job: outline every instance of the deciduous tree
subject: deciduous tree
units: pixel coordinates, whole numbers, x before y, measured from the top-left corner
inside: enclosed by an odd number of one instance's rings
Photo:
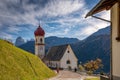
[[[85,71],[86,70],[91,73],[92,73],[100,68],[102,68],[103,67],[102,60],[98,58],[95,60],[88,61],[88,62],[84,64]]]

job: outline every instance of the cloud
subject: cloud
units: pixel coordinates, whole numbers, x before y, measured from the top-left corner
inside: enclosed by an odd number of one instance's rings
[[[0,34],[0,38],[5,39],[11,39],[12,40],[13,39],[12,35],[9,34],[4,32],[0,32],[1,36]]]
[[[101,28],[103,28],[111,24],[92,18],[88,18],[86,19],[84,18],[87,13],[90,9],[88,9],[88,4],[87,6],[85,0],[1,0],[0,5],[0,34],[5,35],[9,37],[7,38],[14,38],[17,36],[22,36],[27,38],[31,37],[29,38],[33,37],[33,34],[34,30],[36,29],[38,25],[40,20],[41,20],[41,24],[42,28],[46,31],[46,36],[52,36],[69,37],[75,37],[80,39],[84,39],[85,38],[94,32]],[[110,12],[103,12],[98,15],[99,16],[108,19],[109,19]],[[96,4],[93,2],[91,2],[91,4]],[[95,23],[98,22],[97,24]],[[27,34],[28,36],[25,35]],[[31,33],[32,35],[30,35]]]
[[[53,16],[51,17],[56,16],[63,16],[69,14],[82,8],[84,4],[84,1],[83,0],[79,1],[81,0],[54,0],[50,1],[47,5],[48,6],[45,6],[45,9],[44,7],[42,11],[45,15],[49,16]]]
[[[68,28],[64,30],[64,34],[68,34],[68,33],[70,30]]]
[[[110,21],[111,20],[110,17],[110,10],[106,11],[104,11],[99,13],[100,17],[102,18]]]
[[[102,28],[104,28],[110,25],[111,24],[104,21],[90,17],[88,18],[84,18],[85,16],[85,12],[87,15],[87,10],[88,12],[87,8],[84,13],[83,11],[83,14],[82,14],[77,17],[72,16],[68,16],[58,19],[57,19],[53,21],[48,22],[51,23],[58,23],[62,25],[59,25],[59,27],[64,28],[64,31],[67,31],[65,32],[69,34],[67,34],[63,35],[69,37],[76,37],[82,40],[83,39],[84,39],[93,33],[97,31]],[[109,19],[110,13],[108,12],[104,12],[106,13],[102,12],[102,15],[100,12],[100,17],[101,17],[105,16],[106,14],[106,18],[104,17],[106,19],[110,20]],[[53,29],[57,27],[52,27],[52,29]],[[67,30],[65,30],[66,29],[67,27]],[[62,33],[62,28],[61,31]],[[70,34],[75,34],[73,35]],[[60,30],[59,28],[58,30]],[[71,32],[69,33],[67,32]]]

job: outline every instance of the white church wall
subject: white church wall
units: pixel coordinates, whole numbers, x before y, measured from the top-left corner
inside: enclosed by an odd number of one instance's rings
[[[42,59],[44,58],[45,52],[44,37],[45,36],[35,36],[35,55],[36,55]]]
[[[44,36],[35,36],[36,43],[44,44],[45,43],[44,38]],[[42,43],[41,41],[42,38]]]
[[[63,68],[67,68],[71,67],[72,69],[77,68],[77,59],[70,46],[68,46],[68,47],[65,52],[65,53],[60,61],[60,67]],[[68,59],[69,61],[70,59],[70,64],[68,64],[66,63]]]
[[[55,68],[60,66],[59,63],[59,61],[45,61],[45,64],[49,67]]]
[[[39,56],[38,55],[38,45],[35,45],[35,55]]]

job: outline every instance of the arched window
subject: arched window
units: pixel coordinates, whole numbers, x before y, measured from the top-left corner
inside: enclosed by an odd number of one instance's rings
[[[41,44],[43,41],[41,37],[40,40]]]
[[[71,63],[69,59],[68,61],[67,59],[66,64],[70,64]]]
[[[56,62],[56,68],[58,66]]]
[[[36,41],[37,43],[37,38]]]
[[[67,52],[69,53],[71,51],[68,50]]]

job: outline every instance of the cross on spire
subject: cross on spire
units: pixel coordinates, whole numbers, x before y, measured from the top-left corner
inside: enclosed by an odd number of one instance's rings
[[[40,28],[41,21],[39,19],[39,26]]]
[[[41,19],[39,15],[38,20],[39,28],[41,24]]]

